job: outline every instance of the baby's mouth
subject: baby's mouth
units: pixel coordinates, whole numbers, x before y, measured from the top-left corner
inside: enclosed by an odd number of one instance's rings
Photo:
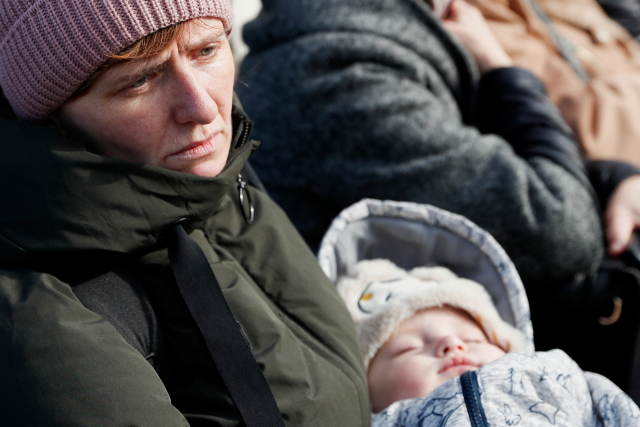
[[[469,369],[473,369],[481,367],[480,365],[463,356],[454,356],[446,361],[438,372],[439,374],[456,367],[461,366],[469,367]]]

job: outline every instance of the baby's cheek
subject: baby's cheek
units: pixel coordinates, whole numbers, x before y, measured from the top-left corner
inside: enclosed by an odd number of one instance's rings
[[[483,366],[487,364],[497,360],[502,357],[506,355],[505,351],[504,351],[499,347],[491,344],[487,344],[483,349],[482,353],[481,364]]]
[[[405,399],[410,398],[425,397],[439,385],[437,379],[429,370],[416,369],[410,368],[402,370],[394,382],[395,389],[397,390],[398,399]]]

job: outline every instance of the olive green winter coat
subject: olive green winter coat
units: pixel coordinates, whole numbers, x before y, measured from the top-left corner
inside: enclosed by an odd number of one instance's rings
[[[236,178],[258,143],[245,140],[248,123],[237,108],[234,114],[236,133],[229,163],[217,178],[205,178],[107,158],[87,152],[82,145],[59,136],[54,130],[11,120],[0,119],[0,334],[0,426],[240,426],[239,415],[225,389],[173,279],[161,232],[177,219],[186,218],[185,228],[204,252],[270,386],[287,426],[368,426],[371,418],[366,382],[354,328],[340,298],[283,212],[262,192],[251,186],[249,190],[256,212],[255,223],[247,225],[240,210]],[[107,320],[84,307],[74,293],[73,286],[122,265],[144,284],[162,330],[171,371],[160,376],[148,361],[153,355],[144,355],[129,345]]]

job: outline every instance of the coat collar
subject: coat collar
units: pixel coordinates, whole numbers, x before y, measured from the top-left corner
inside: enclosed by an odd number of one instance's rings
[[[187,218],[187,226],[194,226],[214,216],[219,209],[224,196],[236,182],[238,174],[259,143],[247,139],[252,125],[238,104],[233,111],[234,137],[228,163],[220,175],[214,178],[207,178],[110,158],[87,152],[79,142],[62,137],[53,129],[8,119],[0,119],[0,128],[3,134],[0,152],[0,266],[13,267],[25,262],[30,264],[37,259],[55,259],[75,253],[96,253],[127,254],[145,251],[156,244],[165,228],[176,220]]]

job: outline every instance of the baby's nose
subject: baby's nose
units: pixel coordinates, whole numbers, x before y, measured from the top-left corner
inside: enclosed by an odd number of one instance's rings
[[[438,356],[444,356],[452,352],[466,352],[467,348],[466,343],[456,335],[449,335],[441,338],[438,348]]]

